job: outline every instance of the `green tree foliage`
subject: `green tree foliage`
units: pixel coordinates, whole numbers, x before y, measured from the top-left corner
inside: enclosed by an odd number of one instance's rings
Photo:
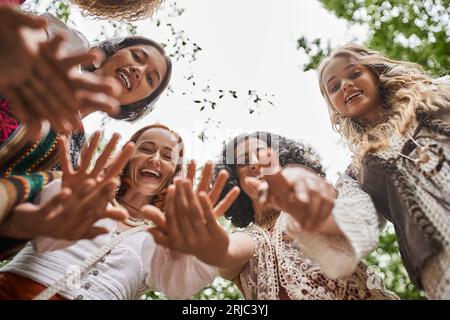
[[[424,293],[416,288],[412,283],[403,265],[399,251],[393,226],[390,223],[380,236],[377,249],[367,256],[364,260],[371,269],[381,276],[387,289],[397,294],[402,299],[425,299]]]
[[[421,64],[427,70],[436,75],[442,75],[447,74],[450,66],[450,46],[449,42],[450,36],[450,0],[350,0],[346,1],[320,0],[324,8],[338,17],[347,21],[351,25],[366,25],[369,31],[368,38],[364,44],[373,49],[380,50],[393,59],[407,60]],[[330,42],[323,39],[310,40],[303,36],[297,40],[297,47],[304,50],[309,56],[309,62],[304,65],[305,71],[316,67],[323,56],[328,54],[331,48]]]

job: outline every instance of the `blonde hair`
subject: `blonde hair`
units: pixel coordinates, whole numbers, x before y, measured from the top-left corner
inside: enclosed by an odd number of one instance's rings
[[[450,99],[450,84],[434,82],[432,77],[428,76],[418,64],[409,62],[392,60],[376,51],[371,51],[362,46],[354,44],[347,44],[336,49],[320,63],[318,70],[320,90],[327,103],[333,129],[341,134],[345,139],[350,149],[354,154],[354,164],[358,167],[366,153],[381,150],[389,145],[389,138],[396,133],[402,134],[412,125],[416,123],[416,111],[421,110],[429,113],[448,106]],[[384,121],[374,126],[362,123],[356,119],[342,117],[330,101],[322,77],[325,69],[333,59],[338,57],[346,57],[353,58],[356,63],[366,66],[376,77],[379,83],[379,90],[383,103],[381,111],[384,117]]]
[[[135,21],[152,15],[158,8],[164,0],[119,0],[121,1],[113,0],[72,0],[72,2],[79,6],[84,14],[97,16],[103,18],[119,20]]]

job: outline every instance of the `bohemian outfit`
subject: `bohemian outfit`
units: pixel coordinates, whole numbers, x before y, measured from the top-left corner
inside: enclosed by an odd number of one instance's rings
[[[395,228],[402,259],[411,279],[416,286],[424,290],[428,297],[434,299],[450,299],[450,113],[450,100],[447,106],[442,106],[438,112],[430,113],[418,111],[416,115],[417,123],[403,136],[396,134],[391,136],[389,148],[366,155],[359,172],[350,166],[337,183],[339,194],[333,213],[336,222],[345,235],[345,239],[336,240],[320,235],[303,232],[290,221],[288,230],[293,231],[297,230],[295,239],[303,246],[308,255],[317,261],[326,272],[336,275],[344,275],[353,271],[359,260],[375,248],[378,242],[378,236],[384,226],[384,219],[392,222]]]
[[[375,299],[395,299],[396,297],[383,289],[381,279],[375,274],[370,274],[365,264],[359,263],[355,272],[343,279],[332,279],[324,273],[317,263],[307,257],[304,253],[303,248],[299,247],[285,231],[288,214],[282,213],[276,217],[274,226],[255,223],[239,231],[250,235],[254,240],[254,250],[253,257],[242,270],[235,281],[246,299],[271,300],[285,299],[298,300],[326,300]],[[375,282],[381,285],[369,289],[368,283]]]
[[[120,233],[117,229],[116,222],[110,219],[101,219],[95,225],[109,229],[109,234],[101,235],[92,240],[83,240],[72,242],[47,238],[37,238],[26,245],[24,249],[17,254],[12,261],[0,270],[0,299],[29,299],[34,297],[30,293],[37,294],[44,289],[52,286],[66,276],[65,281],[55,297],[59,299],[137,299],[150,289],[161,291],[170,298],[177,299],[185,299],[194,294],[213,281],[217,273],[216,268],[203,263],[194,256],[178,253],[157,245],[150,234],[145,230],[149,227],[144,225],[139,231],[131,233],[114,246],[99,259],[93,260],[89,268],[82,267],[84,261],[95,255],[98,250],[113,241]],[[49,184],[43,191],[40,196],[43,203],[48,201],[61,190],[60,179]],[[69,272],[71,277],[66,277]]]
[[[23,202],[32,201],[45,185],[61,175],[56,164],[57,142],[58,133],[52,130],[47,122],[43,122],[41,132],[36,139],[30,140],[29,133],[29,127],[24,123],[19,122],[15,117],[7,100],[0,97],[0,222],[7,213],[6,208]],[[87,50],[90,44],[85,37],[77,31],[69,29],[65,24],[49,14],[42,15],[48,22],[48,33],[50,38],[59,33],[64,34],[67,40],[64,44],[63,50],[70,53]],[[73,165],[78,164],[80,151],[84,143],[84,133],[74,132],[70,141],[71,156]],[[9,255],[22,241],[0,238],[0,257]]]

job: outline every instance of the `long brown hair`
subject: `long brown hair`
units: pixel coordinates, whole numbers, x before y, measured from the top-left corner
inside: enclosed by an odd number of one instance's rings
[[[347,44],[336,49],[322,61],[318,69],[320,90],[327,103],[331,122],[334,129],[344,137],[350,149],[355,154],[354,161],[358,168],[366,152],[375,152],[389,145],[389,138],[396,133],[402,134],[412,125],[416,123],[416,111],[422,110],[428,113],[443,108],[448,108],[450,100],[450,83],[437,82],[423,71],[422,67],[414,63],[389,59],[379,52],[370,50],[357,44]],[[349,57],[353,59],[359,64],[366,66],[376,77],[379,83],[379,91],[383,101],[382,111],[385,121],[377,125],[373,126],[361,123],[354,119],[342,117],[330,101],[322,77],[325,69],[333,59],[338,57]]]

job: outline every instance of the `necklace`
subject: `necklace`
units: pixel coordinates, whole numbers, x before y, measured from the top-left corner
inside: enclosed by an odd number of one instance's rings
[[[146,225],[153,226],[153,222],[147,219],[143,218],[139,218],[133,217],[129,215],[129,217],[125,220],[122,222],[131,227],[135,227],[143,225]],[[114,199],[113,198],[112,203],[115,207],[121,207],[128,211],[125,207],[131,208],[132,209],[137,212],[141,212],[142,211],[133,206],[119,199]]]
[[[254,218],[254,223],[258,224],[261,227],[268,230],[272,228],[275,225],[278,218],[281,212],[279,210],[273,209],[272,210],[264,212],[255,213]]]

